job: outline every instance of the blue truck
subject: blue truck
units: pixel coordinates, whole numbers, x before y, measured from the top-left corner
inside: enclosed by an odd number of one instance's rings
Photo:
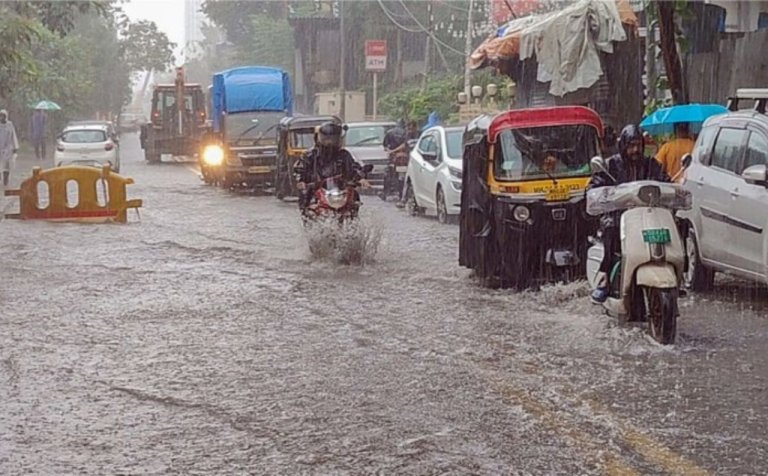
[[[211,118],[211,127],[205,140],[200,162],[204,180],[208,183],[216,183],[228,188],[266,189],[274,187],[277,164],[277,128],[282,118],[293,115],[293,96],[289,74],[282,69],[262,66],[245,66],[231,69],[214,74],[212,84],[209,89]]]

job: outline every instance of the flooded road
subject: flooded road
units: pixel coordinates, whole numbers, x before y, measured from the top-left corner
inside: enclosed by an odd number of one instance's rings
[[[666,348],[651,341],[642,328],[620,327],[588,303],[586,284],[552,286],[538,292],[491,291],[478,287],[457,263],[458,226],[442,226],[432,219],[411,217],[374,197],[364,197],[363,222],[381,242],[366,266],[347,266],[311,258],[294,203],[233,194],[203,185],[191,164],[143,162],[135,135],[123,139],[123,174],[135,178],[128,197],[144,199],[140,222],[131,211],[128,225],[87,225],[0,221],[0,467],[0,474],[763,474],[768,473],[768,291],[727,280],[716,294],[690,296],[681,302],[678,345]]]

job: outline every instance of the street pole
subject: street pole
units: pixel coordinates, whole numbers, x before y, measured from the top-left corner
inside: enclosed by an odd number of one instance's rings
[[[465,55],[464,87],[464,92],[469,98],[470,94],[470,80],[471,70],[469,64],[469,58],[472,52],[472,18],[474,1],[470,0],[469,3],[467,25],[466,32]]]
[[[378,91],[377,93],[378,87],[378,73],[373,71],[373,120],[375,121],[377,118],[377,111]]]
[[[431,47],[432,25],[432,0],[428,0],[427,7],[427,20],[428,24],[427,29],[427,36],[425,48],[425,57],[424,74],[422,82],[422,89],[426,88],[426,84],[430,69],[430,53]]]
[[[340,82],[339,80],[340,88],[340,116],[343,121],[345,118],[345,113],[346,85],[345,76],[346,72],[345,63],[345,43],[344,20],[344,0],[339,0],[340,31]]]

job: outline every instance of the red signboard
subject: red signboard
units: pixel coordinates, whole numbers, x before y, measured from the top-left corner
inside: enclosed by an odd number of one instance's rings
[[[387,60],[387,44],[386,40],[366,40],[365,45],[365,52],[366,70],[369,71],[380,72],[386,70]]]

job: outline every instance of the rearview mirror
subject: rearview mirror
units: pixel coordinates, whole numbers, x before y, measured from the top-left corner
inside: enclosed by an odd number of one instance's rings
[[[686,153],[682,158],[682,169],[686,169],[689,168],[692,163],[693,158],[691,154],[690,153]]]
[[[593,172],[602,172],[607,173],[607,170],[605,160],[600,156],[594,156],[590,161],[591,169],[592,167]]]
[[[435,153],[422,153],[422,158],[423,156],[424,160],[431,162],[436,162],[437,160],[437,154]]]
[[[749,167],[742,172],[742,177],[747,183],[757,185],[768,186],[768,167],[765,165],[755,165]]]
[[[371,164],[365,164],[362,169],[365,174],[369,173],[373,170],[374,166]]]

